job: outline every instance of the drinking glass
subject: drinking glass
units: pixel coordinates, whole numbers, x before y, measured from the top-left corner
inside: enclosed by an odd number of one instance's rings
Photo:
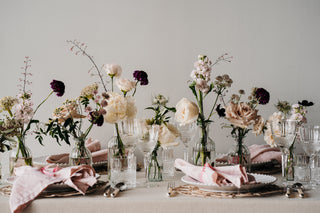
[[[196,122],[192,122],[194,123],[184,125],[178,124],[175,125],[180,133],[180,138],[184,146],[184,160],[188,162],[190,162],[191,161],[189,155],[189,147],[190,141],[194,138],[196,134],[197,128]]]
[[[137,146],[143,153],[144,155],[144,165],[146,181],[147,183],[147,166],[149,163],[150,159],[150,155],[157,143],[159,135],[159,125],[148,125],[144,119],[137,119],[136,122],[136,130],[138,139]]]
[[[287,169],[289,169],[289,166],[286,161],[286,156],[288,156],[290,147],[294,141],[296,136],[297,122],[296,120],[284,119],[282,119],[278,121],[271,122],[271,130],[273,138],[277,147],[279,147],[282,153],[282,171],[283,183],[285,184],[287,180]]]
[[[316,172],[315,167],[315,159],[316,155],[320,152],[320,126],[314,125],[309,125],[307,126],[302,126],[300,129],[300,138],[302,143],[301,144],[303,149],[306,153],[306,154],[310,156],[310,160],[311,176],[311,182],[312,186],[317,184],[317,180],[315,179],[315,175],[312,175]]]
[[[126,184],[127,188],[135,188],[136,186],[136,158],[133,154],[124,158],[113,156],[110,159],[110,168],[111,174],[110,178],[111,186],[114,187],[117,183],[122,182]]]
[[[137,136],[136,119],[125,119],[119,123],[119,133],[126,150],[128,150],[128,155],[133,155],[136,146],[137,140]]]

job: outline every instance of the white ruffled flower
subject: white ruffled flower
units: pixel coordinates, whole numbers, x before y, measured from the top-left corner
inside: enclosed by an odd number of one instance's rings
[[[135,100],[132,96],[128,96],[126,97],[125,97],[127,104],[127,108],[126,113],[127,119],[134,119],[136,116],[137,112],[137,108],[135,104]]]
[[[183,98],[177,103],[176,107],[176,111],[175,116],[176,121],[180,123],[182,125],[186,125],[192,123],[197,120],[199,112],[199,109],[197,105],[193,102],[192,102],[185,98]]]
[[[120,65],[116,64],[105,64],[104,66],[103,64],[103,69],[106,71],[107,75],[111,76],[112,77],[117,77],[121,76],[122,72],[122,69]]]
[[[136,87],[136,82],[132,81],[128,79],[122,78],[120,78],[116,80],[116,84],[120,91],[121,90],[123,92],[128,92],[132,90]]]
[[[126,117],[127,107],[127,102],[126,100],[121,94],[113,92],[109,92],[108,95],[109,95],[108,104],[104,109],[105,109],[107,113],[104,116],[105,123],[106,122],[111,123],[113,124],[125,118]]]
[[[176,127],[173,125],[168,123],[166,124],[161,124],[160,129],[159,136],[158,140],[160,141],[162,147],[176,146],[179,145],[179,142],[175,142],[175,139],[180,136],[180,134]]]
[[[282,116],[281,112],[274,112],[269,118],[266,124],[267,129],[265,130],[264,135],[264,139],[266,142],[268,144],[273,147],[277,146],[276,145],[272,134],[271,126],[271,122],[273,124],[273,128],[277,128],[278,125],[277,124],[281,121],[282,117]],[[274,133],[276,134],[280,134],[280,129],[273,129]]]

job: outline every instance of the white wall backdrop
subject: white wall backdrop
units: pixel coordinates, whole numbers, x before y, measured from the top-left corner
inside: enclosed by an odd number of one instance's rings
[[[50,92],[49,83],[54,79],[63,80],[66,85],[66,92],[63,98],[52,97],[38,112],[36,118],[45,121],[51,116],[51,112],[62,103],[65,98],[77,97],[83,87],[99,79],[89,77],[87,71],[92,67],[87,58],[75,55],[69,51],[70,47],[65,40],[77,39],[88,44],[88,52],[93,55],[97,64],[116,63],[122,65],[124,77],[131,78],[133,70],[140,69],[148,72],[150,84],[145,88],[140,87],[136,96],[140,117],[147,117],[147,112],[143,109],[151,104],[151,95],[161,93],[170,97],[170,105],[174,105],[183,97],[194,100],[188,84],[193,66],[198,54],[206,54],[213,60],[225,52],[230,53],[234,58],[231,63],[217,65],[213,71],[213,75],[228,73],[234,81],[230,94],[244,88],[248,93],[253,86],[263,87],[270,91],[271,99],[269,105],[260,107],[261,114],[266,118],[275,110],[274,104],[280,99],[295,103],[299,100],[306,99],[316,103],[309,110],[308,118],[310,123],[320,123],[319,105],[320,51],[320,1],[316,0],[199,0],[195,1],[171,0],[59,0],[52,1],[35,0],[0,0],[0,70],[1,74],[0,97],[17,94],[18,90],[17,86],[23,64],[24,56],[30,56],[32,60],[33,83],[30,87],[33,93],[33,100],[36,105]],[[28,142],[35,156],[69,151],[70,147],[66,145],[60,147],[51,138],[46,138],[43,147],[30,136]],[[211,136],[216,141],[217,152],[226,152],[232,143],[232,138],[227,138],[228,130],[220,129],[220,120],[216,118],[212,127]],[[100,140],[105,144],[114,131],[112,125],[104,123],[104,127],[93,129],[91,136]],[[262,136],[256,137],[250,133],[247,139],[247,144],[264,143]],[[209,98],[206,103],[208,105],[212,102]]]

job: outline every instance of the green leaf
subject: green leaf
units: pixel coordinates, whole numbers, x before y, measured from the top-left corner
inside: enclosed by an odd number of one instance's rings
[[[169,107],[163,106],[168,110],[174,112],[176,112],[176,108],[174,107]]]
[[[197,99],[198,99],[197,93],[195,87],[196,83],[194,80],[189,86],[189,87]]]

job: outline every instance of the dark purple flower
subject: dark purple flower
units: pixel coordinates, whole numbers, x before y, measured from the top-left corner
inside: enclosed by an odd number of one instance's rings
[[[315,104],[313,102],[309,102],[306,100],[302,100],[304,101],[299,102],[301,101],[298,101],[298,104],[302,106],[309,107],[307,106],[312,106]]]
[[[255,96],[256,98],[259,102],[259,104],[264,105],[268,103],[270,99],[270,95],[268,91],[263,88],[257,88],[255,92]]]
[[[61,81],[53,80],[50,84],[53,91],[53,92],[57,93],[56,95],[60,97],[63,96],[63,95],[65,91],[65,86],[63,82]]]
[[[225,117],[226,116],[225,111],[225,109],[224,108],[220,108],[221,106],[221,104],[220,104],[216,107],[216,111],[220,118],[221,117]]]
[[[91,117],[90,121],[94,124],[96,124],[98,126],[102,126],[104,122],[104,120],[103,115],[96,111],[91,112],[89,113]]]
[[[140,85],[148,85],[149,81],[148,83],[148,76],[146,72],[141,70],[142,71],[137,70],[135,72],[134,70],[133,76],[135,80],[140,82]]]

